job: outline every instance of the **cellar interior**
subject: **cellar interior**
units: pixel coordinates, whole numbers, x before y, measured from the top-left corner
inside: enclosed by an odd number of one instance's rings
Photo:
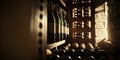
[[[120,48],[120,24],[119,26],[120,20],[120,1],[118,0],[17,0],[19,1],[14,0],[10,1],[9,0],[5,0],[0,2],[0,8],[1,6],[0,14],[1,12],[0,25],[0,60],[120,60],[120,52],[119,54]]]

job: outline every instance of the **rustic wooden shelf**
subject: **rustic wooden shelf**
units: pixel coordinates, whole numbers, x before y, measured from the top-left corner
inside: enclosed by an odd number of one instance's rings
[[[48,49],[52,49],[65,43],[66,40],[61,40],[63,41],[56,42],[52,44],[48,44],[47,47]]]

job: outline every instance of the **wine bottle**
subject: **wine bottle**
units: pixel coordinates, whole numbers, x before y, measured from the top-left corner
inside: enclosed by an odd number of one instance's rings
[[[48,38],[47,43],[54,43],[56,39],[55,35],[56,37],[55,33],[56,35],[56,28],[55,30],[56,25],[55,21],[56,23],[55,18],[55,17],[52,11],[48,11],[48,37],[47,35]]]
[[[96,60],[94,56],[90,56],[86,59],[89,60]]]
[[[56,28],[55,26],[56,30],[56,41],[57,43],[60,39],[59,34],[59,21],[60,19],[58,15],[58,4],[56,4],[55,7],[54,14],[56,21]]]
[[[81,56],[77,56],[73,59],[76,60],[82,60],[82,57]]]

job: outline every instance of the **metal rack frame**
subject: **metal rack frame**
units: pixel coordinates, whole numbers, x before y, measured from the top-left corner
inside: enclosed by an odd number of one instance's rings
[[[39,60],[47,60],[46,57],[46,53],[47,39],[47,0],[39,0],[39,1],[36,7],[38,8],[37,12],[36,13],[36,20],[38,20],[38,24],[39,30],[38,28],[39,32],[38,33],[39,37],[38,40],[39,38]]]

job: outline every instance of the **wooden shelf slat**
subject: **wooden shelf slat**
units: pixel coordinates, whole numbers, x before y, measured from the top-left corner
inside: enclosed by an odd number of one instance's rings
[[[59,0],[64,7],[66,7],[66,5],[64,1],[63,0]]]
[[[61,40],[63,41],[56,42],[52,44],[48,44],[47,47],[48,49],[52,49],[65,43],[66,40]]]

